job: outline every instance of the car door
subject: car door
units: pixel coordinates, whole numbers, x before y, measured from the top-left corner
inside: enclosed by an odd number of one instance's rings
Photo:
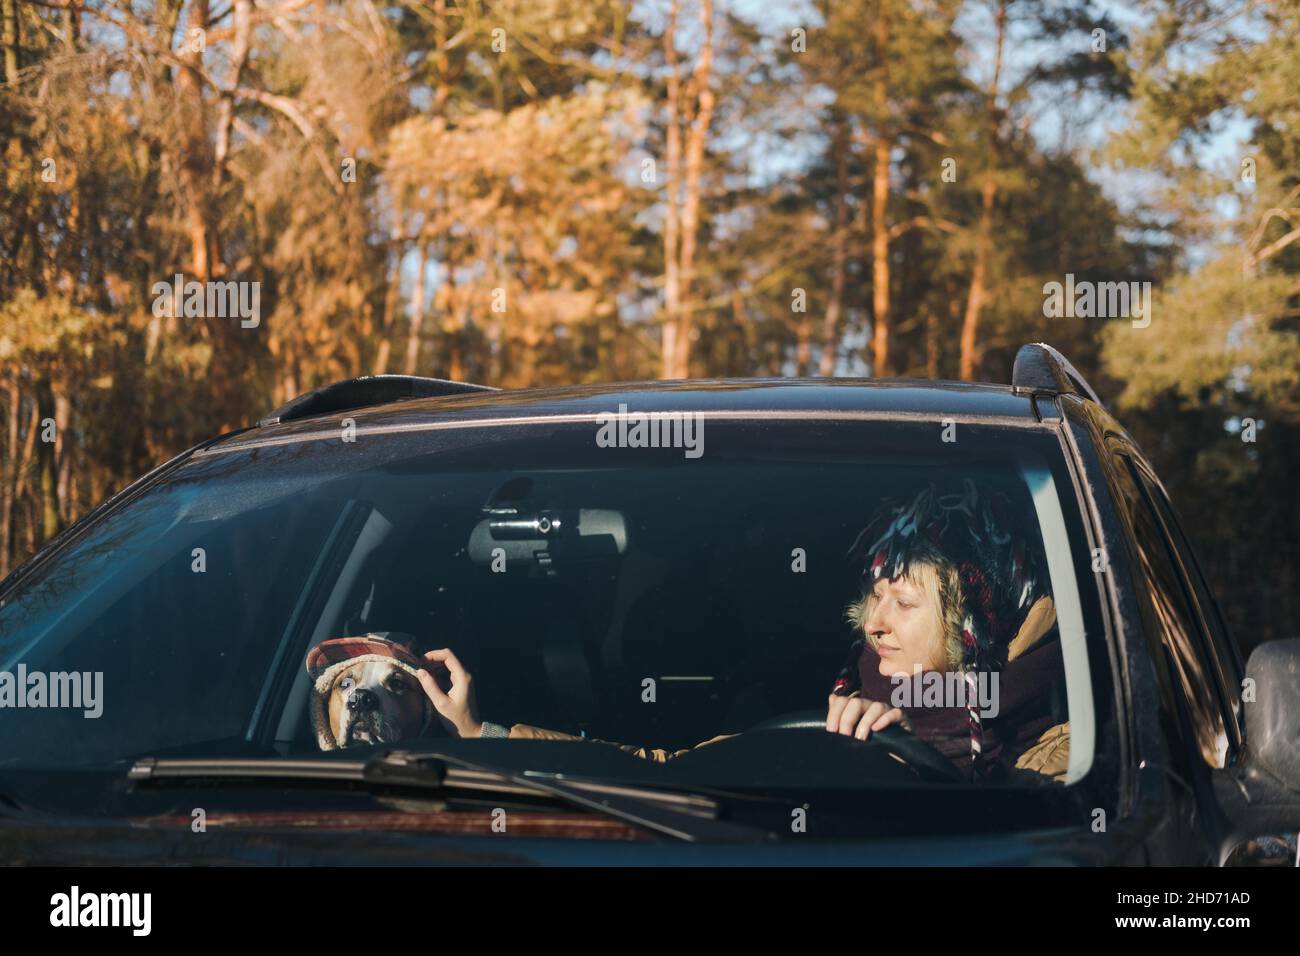
[[[1241,742],[1240,725],[1231,698],[1232,665],[1216,657],[1195,590],[1160,505],[1165,496],[1134,446],[1112,435],[1107,443],[1115,501],[1126,526],[1134,560],[1134,585],[1153,663],[1162,687],[1161,719],[1170,750],[1170,766],[1162,768],[1174,784],[1176,831],[1183,839],[1154,852],[1152,862],[1209,864],[1226,825],[1214,799],[1211,772],[1235,759]]]

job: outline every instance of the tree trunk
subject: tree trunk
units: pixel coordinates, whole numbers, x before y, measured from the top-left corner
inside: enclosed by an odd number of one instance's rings
[[[227,89],[240,86],[241,77],[251,50],[252,26],[252,0],[233,0],[235,30],[230,55],[230,64],[226,84]],[[212,186],[214,194],[219,191],[224,181],[234,115],[234,100],[232,95],[222,99],[218,107],[218,113],[213,160]]]
[[[70,7],[65,14],[65,29],[64,42],[68,52],[73,52],[77,49],[80,36],[80,11]]]
[[[679,203],[681,155],[680,124],[680,87],[675,37],[678,7],[678,0],[671,0],[663,39],[666,63],[668,67],[667,86],[666,168],[664,242],[664,290],[665,318],[662,330],[662,379],[676,378],[677,335],[680,312],[679,245]]]
[[[989,259],[991,254],[993,217],[997,190],[995,175],[999,141],[998,120],[998,100],[1005,34],[1007,10],[1006,0],[1001,0],[996,17],[996,33],[994,70],[986,96],[990,139],[989,164],[985,171],[981,189],[981,213],[976,235],[975,259],[964,318],[962,323],[959,374],[962,380],[974,379],[979,359],[978,328],[981,311],[986,297]]]
[[[443,116],[452,92],[450,73],[450,60],[446,46],[448,42],[448,28],[446,0],[433,0],[433,15],[435,19],[435,35],[436,53],[433,53],[436,77],[434,96],[430,111],[433,116]]]
[[[804,312],[796,328],[796,344],[795,377],[802,377],[806,375],[811,361],[811,344],[813,323],[809,314]]]
[[[202,66],[202,53],[191,49],[193,30],[207,30],[209,17],[209,0],[192,0],[175,78],[178,94],[180,142],[180,172],[189,200],[186,212],[186,225],[190,247],[190,271],[194,279],[202,282],[212,277],[220,268],[216,226],[213,220],[209,188],[213,166],[212,148],[208,136],[206,113],[201,80],[191,71]]]
[[[426,274],[428,259],[428,243],[422,240],[419,245],[417,274],[412,296],[410,322],[408,334],[404,370],[406,375],[415,375],[417,370],[421,341],[421,334],[425,309],[425,296]]]
[[[686,146],[686,178],[682,214],[681,259],[681,297],[675,345],[676,351],[674,378],[688,378],[690,373],[690,354],[695,334],[694,327],[693,289],[694,267],[699,227],[700,196],[704,154],[716,98],[711,90],[713,49],[713,0],[700,0],[699,16],[704,35],[699,52],[692,85],[696,94],[695,115]]]
[[[16,83],[20,67],[19,46],[19,33],[18,0],[0,0],[0,43],[3,47],[3,56],[4,82],[11,85]]]
[[[60,530],[56,453],[58,437],[56,419],[56,430],[55,441],[46,441],[44,434],[40,435],[37,450],[41,527],[40,544],[48,543]],[[55,402],[51,385],[47,380],[38,384],[37,395],[40,411],[38,428],[44,432],[46,419],[55,418]]]
[[[965,312],[962,325],[959,376],[962,380],[973,380],[978,359],[978,323],[986,292],[987,270],[991,244],[992,216],[996,192],[996,185],[991,174],[986,174],[981,190],[981,212],[977,235],[975,259]]]
[[[468,381],[468,373],[465,362],[465,350],[468,343],[467,339],[470,329],[470,301],[468,296],[462,296],[460,304],[456,302],[454,279],[454,269],[448,269],[448,281],[451,291],[448,301],[455,317],[448,350],[448,378],[453,381]]]
[[[833,238],[831,296],[823,322],[822,337],[822,348],[819,372],[824,377],[830,377],[834,375],[839,339],[839,326],[845,287],[848,231],[848,155],[849,145],[845,127],[841,122],[837,129],[835,148],[837,154],[836,177],[836,189]]]
[[[18,474],[18,453],[19,423],[21,412],[21,394],[16,374],[8,383],[6,410],[6,453],[4,467],[0,471],[0,478],[3,482],[2,497],[0,501],[0,579],[9,573],[11,559],[15,505],[15,490]]]
[[[466,381],[466,374],[464,368],[464,351],[461,331],[458,329],[452,333],[451,339],[448,350],[448,378],[453,381]]]
[[[55,395],[54,403],[56,427],[55,457],[56,477],[56,494],[60,526],[65,527],[71,522],[73,515],[73,507],[68,494],[71,480],[72,446],[69,440],[69,431],[71,412],[71,402],[61,388]]]
[[[402,210],[398,208],[395,214],[395,221],[390,240],[391,258],[380,324],[378,348],[373,373],[379,375],[387,373],[391,355],[391,339],[395,324],[396,311],[399,299],[401,264],[403,256],[403,248],[400,237],[402,217]]]
[[[924,318],[926,353],[926,377],[932,379],[939,379],[939,325],[935,311],[932,307],[926,307]]]
[[[192,0],[182,40],[182,48],[176,73],[180,175],[188,201],[185,213],[185,226],[190,249],[189,278],[202,283],[224,276],[215,182],[219,168],[215,151],[221,145],[219,131],[210,129],[202,82],[195,72],[203,66],[203,52],[193,49],[193,30],[207,31],[210,25],[210,0]],[[243,426],[255,415],[248,378],[255,365],[260,341],[257,330],[241,328],[238,318],[206,316],[203,323],[212,349],[208,373],[215,426],[219,431]],[[248,17],[250,8],[241,7],[242,15]]]
[[[39,404],[33,399],[31,407],[27,432],[17,463],[14,493],[15,503],[20,504],[25,493],[30,463],[34,453],[36,437],[40,426],[40,413]]]
[[[297,397],[299,393],[299,389],[296,377],[294,373],[295,365],[287,365],[282,374],[280,386],[282,393],[280,404],[283,404]]]
[[[876,26],[876,45],[879,62],[874,81],[874,94],[877,128],[875,136],[872,203],[872,235],[873,367],[872,374],[876,376],[892,375],[889,356],[890,318],[890,287],[889,236],[887,209],[892,141],[887,129],[888,117],[888,13],[886,0],[882,0]]]

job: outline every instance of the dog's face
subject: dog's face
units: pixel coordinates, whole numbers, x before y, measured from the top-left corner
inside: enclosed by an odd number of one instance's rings
[[[389,744],[418,736],[422,731],[426,716],[425,692],[416,679],[396,663],[368,661],[357,663],[340,671],[330,689],[327,708],[331,731],[338,746],[345,747],[367,744]]]

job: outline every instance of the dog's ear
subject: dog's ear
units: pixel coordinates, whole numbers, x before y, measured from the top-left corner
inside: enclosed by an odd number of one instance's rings
[[[325,671],[314,674],[310,705],[311,718],[318,745],[322,751],[331,751],[339,748],[334,726],[334,692],[342,675],[349,668],[339,667],[325,682]]]

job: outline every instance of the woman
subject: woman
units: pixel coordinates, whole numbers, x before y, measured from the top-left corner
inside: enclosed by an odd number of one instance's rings
[[[864,568],[862,597],[848,608],[848,618],[859,634],[830,694],[826,730],[863,738],[897,722],[940,750],[971,779],[1002,779],[1023,768],[1057,778],[1063,776],[1068,755],[1068,727],[1052,718],[1052,695],[1059,687],[1064,668],[1041,554],[1012,522],[1010,502],[999,493],[981,495],[968,479],[947,492],[932,485],[905,501],[887,504],[860,535],[851,552]]]
[[[1013,526],[1009,501],[1000,494],[981,495],[968,479],[947,492],[931,484],[908,501],[887,503],[859,536],[849,554],[864,565],[862,596],[848,607],[848,618],[858,633],[829,698],[825,729],[863,739],[897,722],[951,759],[970,780],[1002,780],[1023,769],[1058,779],[1064,775],[1068,751],[1068,726],[1052,719],[1051,695],[1063,672],[1059,641],[1054,640],[1055,615],[1038,551]],[[452,688],[445,693],[427,672],[419,677],[448,731],[461,736],[504,736],[534,739],[579,739],[566,734],[520,724],[509,729],[477,720],[470,676],[447,648],[425,655],[450,671]],[[619,745],[623,750],[662,762],[681,753]]]

